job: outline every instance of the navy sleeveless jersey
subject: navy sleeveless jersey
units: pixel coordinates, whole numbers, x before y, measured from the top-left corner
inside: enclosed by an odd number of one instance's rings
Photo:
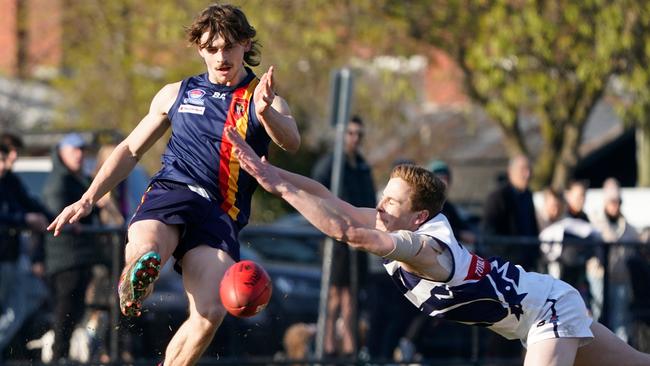
[[[234,126],[259,156],[267,155],[270,139],[263,126],[256,116],[252,98],[255,88],[259,81],[250,69],[246,68],[247,75],[238,86],[227,86],[210,83],[207,73],[191,77],[183,80],[176,101],[168,112],[168,116],[171,122],[172,133],[166,149],[161,158],[162,166],[161,170],[155,174],[152,180],[169,180],[200,187],[206,190],[210,197],[242,228],[248,221],[252,196],[257,185],[256,181],[239,167],[239,163],[232,153],[232,145],[225,136],[224,131],[225,126]]]

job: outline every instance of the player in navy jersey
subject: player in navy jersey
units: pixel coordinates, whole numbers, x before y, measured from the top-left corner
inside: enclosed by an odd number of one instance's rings
[[[519,339],[527,349],[525,365],[650,365],[650,355],[638,352],[618,338],[604,326],[592,320],[579,293],[569,285],[548,275],[530,272],[501,258],[484,259],[470,252],[456,241],[448,221],[440,212],[445,199],[445,184],[426,169],[412,165],[400,165],[394,168],[377,208],[357,208],[335,197],[323,186],[311,179],[282,170],[261,159],[230,127],[226,133],[236,146],[235,153],[243,169],[252,175],[263,188],[287,201],[322,232],[357,249],[366,251],[384,258],[384,265],[400,291],[416,306],[426,314],[467,324],[484,326],[509,339]]]
[[[271,140],[286,151],[295,152],[300,144],[300,136],[288,105],[273,91],[273,66],[259,80],[246,65],[258,66],[260,54],[255,39],[256,32],[240,9],[229,5],[212,5],[205,9],[187,29],[188,41],[196,46],[207,67],[207,72],[163,87],[153,99],[148,113],[128,136],[115,149],[101,168],[88,190],[79,201],[65,208],[48,228],[58,235],[65,224],[76,222],[91,211],[93,205],[127,176],[144,153],[171,127],[172,133],[162,159],[162,168],[152,179],[139,207],[130,222],[125,256],[126,262],[118,290],[121,310],[127,316],[140,316],[142,301],[150,292],[162,266],[174,255],[176,270],[182,270],[183,281],[189,300],[189,316],[173,337],[166,350],[164,365],[194,365],[211,341],[225,314],[218,295],[218,285],[226,269],[239,259],[238,232],[249,220],[251,196],[258,183],[239,168],[238,160],[232,153],[232,144],[223,132],[229,125],[254,148],[257,154],[265,155]]]

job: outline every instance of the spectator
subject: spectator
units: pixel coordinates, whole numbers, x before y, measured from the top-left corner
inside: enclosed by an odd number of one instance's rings
[[[538,227],[542,230],[554,223],[560,220],[566,216],[565,206],[562,194],[557,191],[550,188],[548,188],[543,191],[543,203],[542,210],[537,214],[538,220]]]
[[[331,356],[337,353],[335,329],[336,320],[340,315],[343,319],[342,343],[341,348],[343,356],[351,356],[356,347],[352,327],[356,325],[356,320],[351,319],[353,299],[358,294],[352,294],[350,288],[350,249],[343,243],[335,242],[333,253],[332,272],[331,283],[328,296],[328,313],[325,334],[324,351],[326,355]],[[363,120],[358,116],[353,116],[347,125],[344,140],[344,161],[339,195],[342,199],[355,206],[374,207],[375,203],[375,189],[371,169],[360,152],[364,131]],[[328,154],[317,162],[313,171],[313,178],[331,189],[331,178],[333,162],[333,154]],[[363,252],[356,253],[359,282],[360,284],[367,270],[367,254]]]
[[[580,293],[588,307],[591,302],[592,296],[586,276],[586,262],[595,256],[595,252],[590,244],[601,241],[601,236],[597,229],[587,221],[580,218],[567,217],[564,212],[564,203],[561,193],[547,188],[544,192],[544,211],[540,215],[544,219],[543,229],[538,236],[542,242],[540,248],[545,260],[549,274],[574,286]],[[572,242],[567,244],[566,240]]]
[[[43,215],[48,222],[53,218],[52,214],[48,211],[42,203],[31,197],[22,181],[13,171],[14,164],[17,159],[20,152],[24,147],[23,141],[17,134],[6,132],[0,135],[0,143],[5,144],[9,151],[6,161],[6,171],[4,177],[7,187],[11,187],[11,195],[17,199],[22,207],[29,212],[39,214],[38,216],[30,215],[30,219],[43,220]],[[30,247],[29,254],[31,258],[32,268],[32,272],[37,276],[42,277],[44,273],[42,235],[35,235]],[[35,231],[40,233],[40,230]]]
[[[75,327],[81,319],[85,309],[85,293],[92,276],[92,265],[101,261],[101,249],[92,238],[69,232],[56,237],[46,236],[45,255],[46,272],[49,276],[54,293],[54,324],[55,338],[53,348],[53,362],[68,357],[70,338]],[[44,185],[43,198],[48,209],[53,212],[59,212],[68,205],[78,200],[90,184],[90,177],[84,174],[82,170],[85,153],[86,143],[79,134],[73,133],[64,136],[53,150],[52,155],[53,168]],[[90,215],[81,219],[78,224],[87,225],[99,224],[98,214],[96,210]],[[73,227],[73,231],[78,231],[79,225]]]
[[[6,145],[0,143],[0,364],[2,360],[2,352],[22,326],[25,320],[40,306],[46,295],[44,285],[30,273],[19,265],[19,261],[21,254],[20,229],[25,227],[38,232],[44,232],[47,225],[48,220],[43,211],[37,211],[43,207],[33,201],[27,194],[20,180],[9,170],[11,165],[10,161],[11,149]]]
[[[528,188],[531,174],[530,164],[527,157],[522,155],[511,158],[507,170],[508,182],[489,195],[485,204],[484,223],[483,229],[485,235],[510,236],[522,236],[537,237],[539,233],[531,192]],[[501,256],[521,265],[526,271],[535,270],[539,256],[538,252],[522,246],[502,246],[493,246],[489,248],[491,255]]]
[[[517,236],[538,237],[538,225],[531,192],[529,186],[531,171],[529,159],[525,156],[519,155],[510,159],[507,171],[507,182],[488,195],[484,208],[483,225],[483,233],[487,236]],[[514,263],[518,263],[527,271],[535,271],[538,264],[539,250],[520,245],[508,245],[486,242],[485,255],[505,258]],[[521,354],[517,342],[507,341],[490,333],[487,337],[488,357],[515,357]]]
[[[609,281],[608,300],[608,313],[610,329],[620,338],[627,342],[629,317],[628,305],[631,300],[631,290],[629,286],[629,275],[626,262],[633,253],[635,249],[627,247],[624,243],[639,242],[639,235],[636,229],[630,225],[622,214],[621,209],[622,201],[619,182],[614,178],[607,178],[603,185],[604,210],[601,214],[593,218],[594,225],[599,229],[605,242],[622,244],[609,247],[608,264],[608,277]]]
[[[568,188],[565,193],[565,199],[567,203],[567,212],[568,216],[574,218],[589,222],[589,218],[583,210],[585,202],[586,195],[586,191],[588,184],[584,181],[574,180],[569,183]]]
[[[455,237],[462,243],[472,245],[476,242],[476,237],[469,227],[465,220],[461,218],[454,204],[453,205],[448,198],[443,205],[442,212],[447,218],[452,228]],[[452,181],[452,174],[448,165],[444,162],[440,160],[435,160],[429,163],[428,169],[444,182],[447,186],[448,191],[450,189]]]

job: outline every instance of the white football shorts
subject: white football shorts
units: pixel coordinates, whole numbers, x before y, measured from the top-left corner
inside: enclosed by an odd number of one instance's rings
[[[590,329],[592,323],[592,319],[589,315],[583,299],[577,290],[568,284],[559,280],[554,281],[548,298],[535,319],[531,325],[526,338],[521,340],[524,347],[546,339],[559,338],[580,338],[580,347],[585,345],[592,341],[594,337]]]

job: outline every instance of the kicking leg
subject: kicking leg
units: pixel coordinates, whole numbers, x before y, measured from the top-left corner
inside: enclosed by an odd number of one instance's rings
[[[191,365],[195,364],[212,340],[215,333],[226,315],[226,311],[221,304],[218,287],[225,272],[234,262],[224,251],[206,246],[199,246],[186,253],[182,259],[183,269],[183,281],[189,300],[189,318],[183,323],[170,342],[166,350],[164,365],[169,366]]]
[[[158,278],[160,270],[171,256],[179,240],[179,227],[164,224],[155,220],[142,220],[134,223],[130,226],[128,234],[129,240],[125,252],[125,267],[120,278],[118,289],[120,300],[120,307],[123,314],[127,316],[139,316],[141,312],[141,303],[151,292],[153,288],[153,282]]]
[[[590,327],[594,335],[594,340],[590,343],[578,349],[575,365],[580,366],[605,365],[632,366],[650,365],[650,354],[643,353],[636,350],[620,339],[607,328],[601,324],[594,321]]]

